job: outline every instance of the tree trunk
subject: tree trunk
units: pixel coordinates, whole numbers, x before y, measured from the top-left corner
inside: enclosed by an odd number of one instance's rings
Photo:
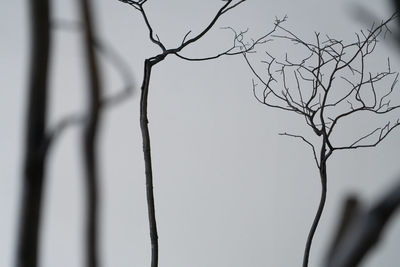
[[[152,168],[151,155],[150,138],[148,125],[147,106],[148,95],[149,85],[152,67],[158,62],[154,63],[150,59],[146,59],[144,67],[144,77],[142,86],[141,90],[140,113],[140,123],[142,135],[143,143],[143,148],[145,165],[146,187],[148,214],[150,230],[151,246],[151,267],[158,267],[158,240],[157,227],[155,213],[154,195],[153,188],[153,181]]]
[[[325,205],[327,193],[327,176],[326,163],[326,159],[322,154],[323,153],[324,155],[326,150],[322,149],[320,167],[319,165],[319,171],[321,183],[321,196],[319,206],[312,225],[310,230],[308,236],[306,244],[305,249],[303,260],[303,267],[307,267],[308,265],[310,251],[314,235],[316,231],[318,225]]]

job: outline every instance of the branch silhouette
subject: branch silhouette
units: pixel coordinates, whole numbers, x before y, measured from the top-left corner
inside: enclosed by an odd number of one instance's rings
[[[219,8],[215,15],[205,27],[200,32],[196,34],[189,31],[184,35],[180,44],[173,48],[167,48],[154,31],[145,9],[145,4],[147,0],[138,1],[124,0],[118,0],[121,2],[129,5],[139,12],[143,18],[149,34],[149,38],[151,42],[160,48],[160,53],[144,60],[144,74],[141,89],[140,112],[140,122],[143,144],[143,149],[145,164],[146,188],[148,213],[151,245],[151,267],[158,267],[158,235],[155,209],[153,185],[153,178],[151,154],[150,137],[148,123],[148,115],[147,111],[150,80],[153,67],[164,60],[169,55],[174,55],[182,59],[190,61],[199,61],[210,60],[225,56],[238,55],[244,52],[250,52],[259,44],[263,43],[270,33],[258,39],[250,45],[245,45],[241,40],[245,31],[239,34],[235,34],[233,45],[227,49],[215,55],[201,58],[192,58],[181,55],[181,53],[185,48],[201,39],[213,28],[223,15],[236,8],[247,0],[242,0],[235,2],[232,0],[225,0],[223,5]]]
[[[251,61],[249,53],[243,52],[245,61],[256,78],[260,82],[263,89],[259,90],[259,86],[253,79],[252,86],[254,95],[258,102],[266,106],[296,113],[304,118],[307,126],[311,128],[319,139],[320,145],[312,143],[302,136],[285,133],[281,135],[299,138],[312,147],[313,155],[319,174],[321,182],[321,199],[306,242],[303,260],[303,267],[308,267],[311,245],[326,202],[327,186],[327,162],[334,151],[374,147],[379,144],[400,125],[400,120],[386,121],[382,126],[369,131],[365,134],[356,138],[349,144],[337,144],[332,135],[342,120],[351,118],[355,119],[359,114],[370,114],[374,116],[382,116],[398,109],[400,105],[393,105],[390,99],[397,83],[399,74],[391,69],[390,60],[387,60],[386,70],[375,73],[368,72],[367,68],[372,64],[368,60],[378,44],[378,38],[385,35],[390,31],[388,25],[398,16],[395,14],[378,24],[374,24],[367,30],[355,34],[355,41],[349,43],[333,38],[328,35],[323,36],[319,33],[314,34],[314,41],[306,41],[282,25],[281,20],[277,20],[275,33],[270,36],[275,41],[279,41],[302,49],[305,56],[301,58],[291,56],[287,53],[281,57],[274,56],[266,52],[266,58],[260,61],[264,68],[265,75],[260,72]]]
[[[39,244],[40,238],[40,227],[42,204],[43,186],[45,182],[46,174],[47,153],[42,148],[46,138],[47,116],[48,80],[50,53],[52,46],[51,40],[50,19],[50,2],[47,0],[35,0],[29,1],[30,29],[31,47],[30,54],[27,107],[25,125],[25,141],[22,184],[22,190],[18,237],[17,242],[16,260],[15,267],[36,267],[38,264]]]
[[[377,245],[386,226],[400,206],[400,183],[398,179],[390,190],[371,206],[368,208],[363,207],[358,199],[354,196],[349,196],[343,208],[342,217],[338,225],[338,229],[336,234],[336,238],[332,244],[326,259],[325,266],[330,267],[354,267],[359,265],[362,260],[368,253],[372,249]]]
[[[72,126],[93,124],[93,113],[83,114],[78,113],[68,115],[52,126],[47,124],[47,103],[48,87],[47,83],[48,77],[48,66],[51,50],[51,41],[52,30],[63,29],[85,32],[85,23],[79,23],[64,21],[50,21],[50,1],[30,1],[31,31],[32,44],[31,51],[30,70],[28,90],[28,105],[26,123],[26,142],[22,194],[15,266],[21,267],[35,267],[38,263],[38,247],[40,236],[40,221],[42,205],[42,194],[45,177],[46,164],[51,148],[60,137],[65,130]],[[96,38],[92,31],[90,40],[85,44],[89,46],[93,58],[95,50],[105,57],[117,70],[123,76],[124,88],[116,94],[109,97],[102,97],[96,100],[98,110],[114,106],[126,99],[133,93],[133,81],[128,67],[113,49]],[[88,265],[96,266],[96,211],[89,213],[87,230],[89,239],[87,247],[88,251]],[[96,188],[91,185],[90,210],[96,209]],[[96,166],[92,164],[90,172],[96,173]],[[95,156],[94,145],[93,149],[90,157]],[[86,6],[87,12],[91,8]]]

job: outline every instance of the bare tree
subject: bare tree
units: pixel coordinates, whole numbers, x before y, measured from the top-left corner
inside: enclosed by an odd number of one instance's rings
[[[249,44],[244,45],[242,40],[244,32],[235,34],[233,44],[226,50],[212,56],[197,58],[191,58],[180,54],[185,48],[201,39],[211,30],[222,16],[247,0],[240,0],[236,1],[230,0],[223,0],[224,3],[216,13],[214,17],[204,29],[197,34],[193,35],[191,31],[187,32],[183,38],[180,44],[173,48],[167,48],[154,31],[145,9],[145,4],[148,0],[140,0],[136,1],[128,0],[119,0],[119,1],[130,5],[138,11],[143,18],[149,33],[149,37],[150,41],[160,48],[161,52],[158,54],[144,60],[144,69],[143,80],[141,88],[140,113],[140,123],[142,135],[145,166],[146,186],[148,214],[150,230],[151,248],[151,266],[154,267],[158,266],[158,237],[155,210],[153,186],[153,180],[151,154],[150,140],[147,111],[149,87],[152,69],[155,65],[161,62],[169,55],[173,55],[185,60],[192,61],[201,61],[215,59],[222,56],[233,55],[238,55],[244,52],[250,52],[257,45],[265,42],[265,39],[271,32],[253,41]],[[192,34],[192,37],[188,37]]]
[[[370,130],[346,144],[342,144],[333,138],[333,134],[343,120],[356,117],[361,114],[384,115],[400,107],[399,105],[392,105],[390,99],[398,79],[399,74],[391,69],[390,62],[387,58],[387,69],[376,73],[368,72],[367,69],[369,56],[374,52],[380,36],[385,35],[389,32],[388,24],[394,20],[396,16],[394,15],[388,19],[378,24],[374,24],[369,30],[356,33],[354,42],[349,43],[327,36],[323,36],[319,33],[315,33],[315,40],[310,42],[304,40],[281,25],[282,20],[276,20],[277,33],[270,36],[277,41],[288,42],[305,51],[306,56],[293,58],[286,53],[281,59],[266,52],[266,59],[261,61],[266,69],[266,75],[261,74],[250,60],[248,53],[243,53],[245,60],[262,87],[261,92],[257,84],[253,79],[253,89],[254,95],[258,101],[266,106],[296,113],[303,117],[307,125],[319,139],[319,146],[302,135],[287,133],[281,133],[281,135],[298,138],[306,143],[312,150],[314,160],[319,172],[322,190],[319,206],[307,238],[303,260],[303,267],[308,266],[311,244],[325,205],[327,190],[327,162],[334,151],[357,149],[378,146],[400,123],[399,119],[394,121],[384,118],[386,122],[381,126]]]

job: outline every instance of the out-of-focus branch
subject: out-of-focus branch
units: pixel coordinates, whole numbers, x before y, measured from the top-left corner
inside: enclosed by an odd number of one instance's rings
[[[400,205],[400,181],[397,181],[397,183],[387,194],[383,196],[381,200],[376,202],[370,209],[364,209],[357,204],[349,210],[346,205],[343,213],[343,217],[349,218],[340,222],[338,234],[339,238],[334,243],[328,255],[325,265],[327,267],[354,267],[358,266],[364,257],[378,243],[385,228],[395,212]]]
[[[116,50],[104,41],[99,38],[94,36],[93,44],[96,48],[96,52],[103,56],[106,61],[114,67],[116,71],[120,74],[123,82],[123,86],[118,93],[108,96],[102,96],[100,103],[100,108],[102,109],[111,108],[129,99],[129,97],[135,93],[134,88],[134,79],[129,67],[123,58],[118,54]],[[46,136],[41,148],[42,153],[46,153],[52,147],[56,140],[60,138],[64,131],[71,127],[79,125],[84,125],[88,120],[88,114],[74,113],[64,117],[47,131]],[[56,30],[68,30],[80,32],[83,31],[83,23],[75,21],[56,20],[52,22],[51,27]]]
[[[48,81],[48,74],[51,45],[50,17],[51,9],[49,0],[34,0],[29,1],[30,27],[31,27],[30,34],[31,42],[28,89],[28,93],[25,128],[25,145],[21,203],[15,267],[36,267],[38,263],[40,228],[43,189],[45,181],[45,174],[47,153],[44,153],[42,148],[46,138]]]
[[[81,115],[82,114],[72,114],[67,116],[62,119],[54,126],[50,129],[48,131],[45,138],[44,142],[43,142],[41,150],[43,154],[48,153],[50,149],[54,144],[57,139],[59,139],[65,130],[72,126],[78,125],[82,125],[86,120],[86,117]]]
[[[109,63],[113,65],[115,69],[121,76],[123,83],[123,88],[118,92],[108,97],[103,97],[101,101],[102,108],[112,107],[126,100],[135,93],[134,88],[135,82],[131,73],[130,68],[126,62],[116,51],[116,50],[111,47],[110,44],[106,44],[98,39],[96,39],[94,43],[96,48],[104,58],[108,60]]]
[[[105,105],[101,108],[104,108],[116,105],[123,101],[128,99],[131,95],[135,93],[134,88],[135,81],[128,65],[125,59],[121,57],[113,47],[97,36],[93,36],[93,44],[96,49],[96,52],[100,54],[108,63],[112,65],[121,77],[123,82],[123,88],[117,93],[111,96],[107,97],[103,97],[101,101],[101,105]],[[83,30],[83,26],[82,23],[75,21],[57,20],[52,22],[52,28],[57,30],[58,29],[64,30],[75,31],[79,32]],[[75,117],[78,115],[70,115]],[[67,117],[66,120],[70,120]]]
[[[361,206],[357,197],[352,195],[348,196],[343,205],[341,214],[339,219],[339,223],[337,224],[337,228],[334,233],[334,237],[327,254],[326,258],[327,262],[331,260],[340,242],[348,229],[347,229],[353,219],[360,214],[361,210],[360,211]]]

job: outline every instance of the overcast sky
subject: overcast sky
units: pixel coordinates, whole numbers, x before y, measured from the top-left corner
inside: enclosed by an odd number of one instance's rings
[[[306,238],[319,201],[321,183],[309,148],[297,140],[277,135],[284,131],[311,135],[298,115],[272,109],[257,103],[252,94],[252,75],[241,56],[223,58],[207,62],[188,62],[170,56],[153,69],[149,99],[149,116],[152,144],[155,192],[160,248],[160,267],[231,267],[300,266]],[[150,243],[148,231],[144,170],[139,122],[139,100],[137,93],[122,104],[106,112],[101,135],[101,261],[104,266],[126,267],[150,265]],[[17,226],[26,95],[28,51],[28,17],[26,1],[17,0],[0,3],[0,164],[0,267],[12,266]],[[272,29],[275,16],[288,15],[287,27],[310,41],[315,30],[349,42],[354,40],[354,32],[369,27],[369,22],[356,17],[356,10],[363,8],[378,18],[388,18],[393,10],[386,1],[349,1],[306,0],[300,1],[250,0],[223,17],[205,39],[189,47],[183,54],[189,56],[210,56],[232,45],[232,35],[219,27],[230,26],[239,30],[250,29],[247,36],[255,38]],[[52,149],[47,176],[42,223],[41,267],[83,266],[84,178],[81,171],[79,127],[67,130]],[[328,163],[328,201],[311,250],[310,267],[317,267],[321,262],[334,230],[343,198],[350,193],[357,193],[368,205],[391,186],[400,172],[398,152],[400,132],[396,130],[378,148],[336,153]],[[115,49],[129,64],[137,90],[140,86],[144,59],[161,52],[150,41],[142,18],[136,10],[115,0],[96,0],[95,7],[99,37]],[[54,33],[51,70],[50,125],[54,124],[64,116],[84,112],[86,92],[79,36],[77,32],[59,29]],[[178,46],[187,31],[197,32],[205,26],[223,3],[216,0],[149,0],[145,6],[154,29],[168,47]],[[400,219],[398,214],[389,225],[382,244],[370,254],[364,266],[397,266],[399,261]],[[386,57],[390,56],[393,68],[399,70],[399,55],[389,43],[380,43],[371,65],[386,67]],[[53,1],[54,20],[77,21],[76,1]],[[108,95],[120,91],[124,83],[113,67],[104,60],[103,75]],[[370,121],[359,120],[345,124],[339,137],[344,139],[361,128],[370,129]],[[282,47],[281,52],[289,51],[291,47]]]

